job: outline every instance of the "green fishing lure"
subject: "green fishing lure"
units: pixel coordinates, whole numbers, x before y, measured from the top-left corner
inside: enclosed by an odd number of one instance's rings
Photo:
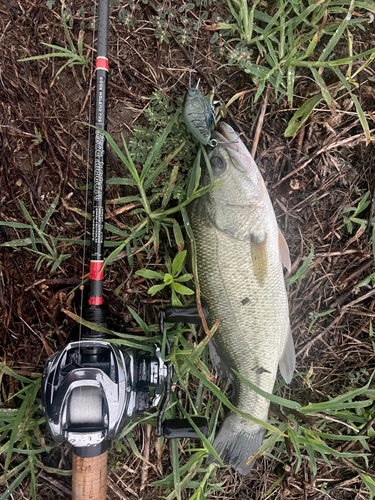
[[[185,97],[183,111],[183,119],[188,129],[195,139],[204,145],[210,144],[211,135],[211,131],[214,127],[215,121],[212,106],[202,92],[199,91],[198,88],[189,88]]]

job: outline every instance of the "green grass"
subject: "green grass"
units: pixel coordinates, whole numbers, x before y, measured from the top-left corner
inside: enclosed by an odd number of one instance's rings
[[[309,255],[306,258],[302,264],[296,272],[291,276],[285,280],[285,284],[287,288],[289,286],[296,282],[300,283],[303,277],[308,273],[309,267],[313,260],[314,256],[314,246],[312,243]]]
[[[324,101],[329,109],[347,93],[352,99],[368,140],[369,132],[366,117],[355,94],[358,74],[375,58],[375,49],[354,56],[350,33],[363,27],[368,17],[355,17],[354,13],[375,13],[375,7],[368,2],[321,0],[311,4],[279,0],[273,12],[261,12],[259,0],[250,5],[244,0],[233,0],[228,4],[233,20],[221,21],[211,43],[220,43],[229,64],[241,67],[257,87],[256,100],[268,84],[274,88],[276,96],[283,95],[291,107],[295,106],[296,82],[299,76],[309,77],[315,82],[316,94],[304,102],[291,119],[285,136],[293,136],[308,119],[318,104]],[[198,302],[200,298],[195,246],[186,211],[187,205],[212,187],[199,188],[202,155],[208,167],[205,149],[197,147],[186,133],[180,113],[158,92],[145,112],[149,126],[136,128],[130,140],[119,145],[107,134],[108,143],[121,161],[127,176],[107,180],[109,185],[123,187],[127,191],[113,202],[116,207],[136,202],[137,206],[130,214],[139,222],[121,229],[108,223],[105,228],[112,237],[106,246],[111,249],[104,265],[116,265],[114,259],[125,249],[132,272],[135,266],[133,256],[140,249],[157,255],[163,242],[168,242],[172,255],[179,251],[173,262],[167,262],[165,271],[140,270],[135,273],[150,280],[163,279],[162,287],[151,291],[165,294],[168,287],[178,293],[178,279],[188,277],[183,273],[185,240],[182,225],[192,250],[192,265]],[[344,458],[363,470],[360,476],[374,498],[375,481],[364,469],[369,456],[368,439],[373,436],[373,429],[363,432],[375,414],[374,402],[375,392],[370,386],[372,379],[367,372],[359,371],[349,387],[343,387],[340,395],[319,403],[304,405],[277,395],[283,384],[277,384],[274,394],[266,394],[245,380],[251,389],[268,398],[283,418],[266,423],[267,436],[258,454],[277,460],[294,457],[297,461],[296,474],[307,457],[315,474],[318,470],[317,459],[323,459],[330,467]],[[200,443],[184,442],[185,455],[180,456],[177,440],[172,445],[172,472],[152,486],[165,488],[166,499],[180,498],[187,489],[192,500],[200,500],[223,488],[216,476],[216,465],[204,466],[208,453],[215,454],[212,443],[224,407],[239,412],[212,380],[207,345],[216,327],[198,342],[195,328],[180,324],[167,327],[165,334],[171,343],[170,361],[175,369],[174,381],[185,395],[180,399],[173,394],[166,416],[204,415],[210,419],[210,435]],[[0,451],[6,455],[3,474],[0,480],[9,487],[0,500],[8,498],[25,480],[29,480],[30,498],[37,498],[36,471],[41,469],[67,475],[69,471],[56,471],[44,465],[46,454],[58,445],[46,446],[43,436],[44,420],[39,397],[40,377],[26,379],[0,363],[0,382],[5,377],[14,377],[18,391],[11,401],[2,401],[0,407]],[[4,244],[15,249],[23,247],[37,256],[36,265],[40,271],[43,263],[54,272],[70,255],[59,253],[60,245],[67,243],[84,243],[79,239],[70,241],[50,236],[49,231],[58,201],[57,197],[38,226],[22,202],[20,206],[28,223],[4,222],[0,224],[29,234]],[[95,327],[95,329],[111,334],[113,343],[153,352],[155,343],[165,346],[165,338],[158,336],[158,325],[147,325],[132,308],[128,308],[144,335],[131,335]],[[83,39],[81,35],[76,49],[70,36],[64,13],[61,18],[70,49],[44,44],[58,52],[27,59],[32,60],[56,57],[68,58],[56,75],[66,67],[79,64],[83,71],[89,62],[83,57]],[[370,204],[367,193],[356,206],[344,209],[342,228],[351,233],[356,224],[364,228],[366,220],[358,217]],[[308,271],[314,255],[314,245],[301,267],[286,281],[289,287],[301,281]],[[140,455],[131,433],[137,423],[131,422],[122,433],[130,445],[126,452]],[[340,447],[353,442],[364,448],[364,452],[343,451]],[[310,333],[318,319],[334,311],[311,314]],[[336,54],[345,38],[348,56]],[[72,319],[83,324],[91,325],[72,313],[68,313]],[[326,84],[331,73],[337,77],[333,86]],[[155,416],[147,416],[142,422],[155,424]],[[282,475],[266,493],[271,492],[283,480]],[[303,377],[308,385],[311,376],[295,375],[297,382]],[[365,61],[354,71],[353,63],[361,59]],[[372,275],[362,285],[374,284],[375,280]],[[86,212],[74,209],[82,217],[91,218]],[[185,339],[191,335],[196,341],[193,346]],[[256,421],[251,415],[240,413],[247,419]],[[191,35],[189,25],[182,37]],[[166,33],[166,23],[162,25],[160,34]],[[194,8],[189,4],[184,15]],[[375,257],[375,238],[373,229],[373,245]]]
[[[370,455],[367,442],[371,434],[359,433],[374,416],[375,408],[373,403],[375,392],[370,386],[373,375],[362,388],[348,387],[338,396],[321,403],[302,405],[273,394],[267,394],[237,374],[246,385],[272,402],[283,416],[283,420],[272,420],[267,424],[268,434],[256,457],[264,455],[276,459],[292,452],[297,459],[296,474],[307,453],[315,476],[317,472],[317,458],[322,457],[330,467],[343,457],[358,467],[358,459],[366,461]],[[207,347],[207,336],[195,348],[186,342],[185,336],[188,331],[185,325],[180,324],[174,327],[169,326],[167,334],[172,346],[170,360],[175,368],[174,380],[185,393],[186,408],[173,396],[166,416],[187,417],[187,413],[204,415],[210,418],[210,431],[208,439],[203,439],[202,443],[185,442],[183,459],[179,456],[177,441],[172,444],[172,456],[173,472],[162,480],[154,482],[153,486],[165,487],[167,499],[181,498],[181,492],[187,488],[193,490],[191,499],[206,498],[211,492],[222,490],[215,474],[215,466],[204,467],[204,461],[208,454],[213,452],[212,445],[221,406],[237,411],[217,386],[208,380],[211,376],[208,364]],[[71,471],[57,471],[43,465],[43,455],[59,445],[45,446],[40,427],[44,422],[40,401],[37,396],[40,386],[40,376],[34,380],[23,377],[1,364],[0,368],[2,376],[14,377],[21,387],[14,397],[21,402],[19,409],[0,408],[0,451],[7,454],[2,480],[9,482],[9,488],[0,498],[4,500],[30,475],[30,498],[37,498],[35,479],[36,470],[40,469],[65,475]],[[339,451],[339,445],[355,441],[368,450],[363,453]],[[133,453],[139,454],[131,435],[135,422],[122,432],[127,438]],[[133,315],[143,330],[148,333],[157,329],[157,324],[147,328],[142,320],[133,311]],[[159,337],[136,337],[128,335],[131,339],[147,340],[149,345],[163,340]],[[364,483],[371,489],[373,479],[363,472]],[[192,377],[198,385],[198,391],[191,391],[190,385]],[[155,417],[146,417],[147,423],[155,424]],[[123,337],[126,335],[109,331],[113,337]],[[209,391],[202,400],[202,386]],[[123,344],[135,347],[141,347],[133,342]],[[247,419],[254,420],[251,416],[244,415]]]
[[[347,207],[342,211],[343,223],[338,229],[344,228],[345,226],[349,234],[353,234],[354,224],[360,225],[359,229],[363,230],[367,228],[368,224],[368,220],[357,217],[362,213],[368,208],[371,203],[370,194],[369,190],[359,201],[357,207]]]
[[[72,40],[66,18],[65,3],[63,0],[61,6],[61,18],[64,30],[65,36],[69,46],[69,48],[62,47],[57,45],[42,42],[42,45],[55,51],[45,54],[21,59],[17,61],[20,62],[33,61],[54,58],[63,58],[68,60],[59,68],[50,85],[52,87],[57,77],[68,67],[72,67],[77,65],[82,67],[82,74],[85,81],[86,79],[86,70],[90,62],[90,59],[86,59],[83,53],[83,46],[84,30],[80,31],[76,48]]]
[[[285,137],[293,137],[308,119],[319,104],[325,104],[329,111],[340,107],[340,101],[349,95],[354,104],[368,144],[370,140],[370,131],[366,116],[356,94],[359,87],[358,75],[375,59],[375,48],[354,54],[353,45],[358,30],[366,31],[375,11],[375,4],[371,1],[341,0],[318,0],[314,3],[291,0],[280,0],[266,4],[256,0],[252,3],[245,0],[227,0],[227,12],[220,11],[220,15],[210,7],[211,2],[195,0],[178,7],[168,2],[156,4],[156,14],[152,19],[157,40],[161,43],[169,43],[173,34],[181,45],[195,46],[203,26],[212,32],[211,43],[226,61],[225,65],[238,67],[248,74],[251,81],[257,88],[254,101],[258,100],[267,86],[273,87],[277,99],[280,94],[286,99],[291,109],[295,108],[295,100],[300,104],[285,129]],[[307,99],[295,98],[300,94],[302,86],[310,86],[312,80],[315,84],[315,95]]]
[[[58,444],[46,445],[43,436],[43,428],[45,420],[42,410],[41,401],[38,395],[40,388],[41,376],[36,376],[32,378],[27,378],[19,374],[0,362],[0,386],[5,382],[5,378],[13,378],[18,391],[9,399],[5,401],[0,401],[0,455],[5,455],[5,461],[0,480],[0,484],[7,484],[7,490],[0,496],[0,500],[6,500],[24,481],[28,480],[29,488],[28,499],[37,500],[36,472],[41,469],[49,472],[64,475],[70,475],[70,471],[63,471],[47,467],[42,463],[46,456]]]
[[[177,225],[174,217],[191,202],[209,191],[212,186],[199,187],[199,181],[194,180],[193,188],[189,190],[191,182],[186,180],[186,189],[182,190],[173,204],[169,206],[179,171],[179,162],[174,162],[170,176],[168,187],[163,191],[149,194],[157,177],[164,173],[184,146],[184,141],[178,147],[164,159],[157,162],[161,150],[165,141],[180,117],[181,111],[177,110],[164,130],[161,136],[156,139],[140,171],[136,165],[123,137],[122,140],[123,152],[121,149],[107,132],[104,132],[109,145],[116,154],[130,175],[131,183],[139,191],[136,195],[115,200],[116,204],[126,204],[130,201],[139,203],[140,207],[131,212],[139,217],[139,222],[129,230],[129,234],[105,260],[105,265],[109,264],[127,245],[136,240],[138,248],[153,246],[157,253],[160,242],[160,231],[165,230],[169,238],[170,230],[174,231],[176,239],[181,246],[181,232],[177,230]],[[192,179],[195,174],[194,168],[189,178]]]
[[[66,246],[70,243],[68,239],[65,243],[60,243],[61,239],[52,236],[45,231],[50,225],[50,220],[56,210],[59,200],[59,196],[57,196],[47,211],[39,227],[38,226],[21,200],[17,200],[28,224],[16,222],[0,221],[0,225],[17,230],[18,229],[27,229],[29,232],[29,237],[23,238],[19,238],[8,241],[0,245],[0,247],[9,247],[18,250],[22,248],[38,256],[35,265],[36,270],[40,272],[43,263],[49,269],[51,274],[58,269],[64,261],[70,258],[71,254],[60,252],[60,249],[64,251]]]
[[[356,227],[359,235],[367,229],[371,230],[372,237],[371,235],[372,250],[374,261],[375,263],[375,219],[369,221],[364,212],[368,209],[371,204],[371,195],[370,191],[367,191],[364,196],[360,196],[357,206],[350,206],[344,209],[341,214],[343,222],[339,227],[338,230],[345,228],[347,232],[351,235]],[[375,273],[373,272],[363,279],[355,286],[358,291],[361,287],[366,287],[371,284],[373,287],[375,284]],[[362,213],[361,217],[358,216]]]
[[[228,60],[228,65],[238,66],[246,72],[257,87],[255,102],[261,96],[267,84],[273,87],[276,97],[281,93],[288,101],[291,109],[294,105],[296,81],[298,77],[311,78],[315,81],[317,91],[316,95],[306,100],[296,112],[290,121],[285,132],[285,137],[293,137],[307,120],[318,104],[324,100],[329,109],[334,109],[338,101],[349,93],[354,103],[368,143],[370,139],[369,127],[363,110],[354,92],[359,86],[357,79],[360,72],[375,59],[375,48],[353,55],[353,32],[359,29],[365,31],[367,23],[375,11],[375,5],[371,2],[320,0],[309,4],[292,0],[279,0],[267,9],[263,7],[258,0],[249,5],[247,0],[228,0],[228,5],[232,20],[217,22],[218,32],[214,33],[211,42],[220,45],[222,52]],[[361,60],[365,61],[353,73],[353,62]],[[327,82],[335,72],[336,76],[335,83],[330,86]],[[344,39],[347,45],[345,57],[337,55],[342,53]]]
[[[216,478],[215,465],[205,468],[205,459],[210,452],[221,466],[221,462],[212,445],[218,423],[224,407],[239,413],[245,418],[262,425],[267,429],[267,436],[257,455],[283,460],[291,453],[297,459],[297,472],[305,457],[309,458],[314,474],[317,475],[317,459],[322,458],[329,466],[344,458],[358,467],[358,460],[367,463],[369,455],[367,443],[369,435],[360,433],[374,416],[374,390],[369,388],[372,378],[362,373],[358,381],[363,387],[344,387],[342,394],[320,403],[304,405],[273,394],[266,394],[247,381],[243,380],[251,389],[268,398],[281,414],[283,419],[264,423],[237,409],[214,382],[208,359],[207,345],[216,327],[193,346],[185,339],[191,334],[196,338],[195,328],[181,324],[167,327],[165,332],[171,345],[171,352],[167,359],[175,366],[173,382],[178,384],[185,395],[181,400],[173,395],[166,417],[194,415],[205,415],[210,421],[209,438],[202,437],[202,443],[188,442],[184,444],[185,456],[180,456],[177,441],[172,444],[173,473],[153,485],[165,488],[166,499],[182,498],[182,492],[188,488],[194,500],[206,498],[213,492],[223,489]],[[140,204],[132,213],[138,217],[137,224],[126,231],[115,232],[113,225],[112,232],[117,238],[116,247],[106,259],[106,264],[111,263],[116,255],[128,245],[140,248],[158,250],[162,230],[166,239],[174,233],[175,243],[170,246],[183,248],[185,242],[178,222],[179,232],[176,228],[177,216],[181,216],[187,237],[190,241],[193,275],[199,301],[195,244],[185,208],[192,200],[205,193],[212,187],[199,188],[200,158],[206,152],[199,148],[191,174],[180,179],[182,188],[174,199],[170,188],[156,194],[152,190],[154,180],[161,175],[173,180],[180,165],[175,159],[184,145],[184,141],[162,159],[161,150],[181,114],[177,111],[171,114],[170,121],[155,141],[142,167],[135,163],[125,141],[119,147],[107,133],[109,144],[122,162],[128,174],[125,178],[110,180],[110,184],[130,188],[136,192],[130,199]],[[21,377],[2,365],[3,373],[16,379],[19,386],[16,398],[18,409],[9,408],[10,402],[4,402],[0,411],[0,450],[7,455],[3,477],[10,487],[0,500],[5,500],[26,478],[30,477],[30,498],[36,498],[37,492],[35,479],[36,469],[51,470],[43,464],[43,454],[54,448],[44,445],[40,426],[44,424],[40,401],[37,396],[41,379],[32,380]],[[132,335],[115,332],[95,326],[95,329],[110,334],[112,343],[153,352],[155,343],[162,346],[165,341],[158,333],[158,325],[147,325],[132,308],[128,309],[145,335]],[[191,275],[182,274],[186,254],[183,250],[167,266],[167,273],[141,269],[137,274],[151,280],[162,279],[165,285],[173,285],[180,278],[191,279]],[[38,227],[22,204],[22,210],[29,224],[12,223],[11,227],[35,232],[39,238],[34,245],[50,245],[52,240],[44,233],[52,218],[58,202],[57,198]],[[287,283],[290,287],[305,276],[314,255],[313,244],[309,256]],[[131,433],[136,423],[128,424],[122,435],[127,438],[131,453],[139,454]],[[353,441],[361,445],[366,452],[340,451],[337,444],[346,444]],[[355,209],[344,213],[357,216],[367,201],[366,196]],[[371,491],[372,479],[362,468],[364,482]],[[72,313],[66,313],[73,319],[85,325],[91,325]],[[117,199],[116,205],[129,204],[129,197]],[[311,331],[316,320],[331,311],[315,315],[310,326]],[[155,416],[147,416],[144,422],[156,424]],[[361,381],[364,377],[368,379],[363,385]]]

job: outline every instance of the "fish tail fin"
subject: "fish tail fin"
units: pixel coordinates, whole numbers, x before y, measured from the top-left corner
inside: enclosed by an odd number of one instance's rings
[[[232,467],[242,475],[247,475],[254,466],[254,462],[246,465],[249,458],[258,451],[263,441],[265,430],[262,426],[253,426],[249,427],[249,422],[242,417],[232,411],[224,421],[216,438],[213,445],[218,454],[224,462]],[[211,454],[207,460],[207,464],[213,463],[215,459]]]

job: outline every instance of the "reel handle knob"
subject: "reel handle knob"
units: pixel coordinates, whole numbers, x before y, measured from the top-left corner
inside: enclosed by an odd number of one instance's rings
[[[187,419],[168,419],[163,422],[162,427],[162,435],[167,439],[183,438],[192,439],[201,439],[200,437]],[[203,417],[190,417],[199,429],[204,436],[208,438],[208,420]]]

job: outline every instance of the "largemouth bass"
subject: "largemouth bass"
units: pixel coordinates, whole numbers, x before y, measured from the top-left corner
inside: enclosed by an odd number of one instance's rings
[[[210,344],[210,357],[218,375],[233,382],[235,397],[234,403],[237,408],[263,421],[268,421],[269,401],[252,390],[235,377],[232,368],[258,387],[272,394],[278,366],[285,381],[289,383],[292,378],[295,365],[295,353],[290,327],[287,295],[284,282],[283,263],[290,271],[290,259],[287,244],[278,226],[272,204],[262,176],[248,150],[229,124],[221,123],[211,136],[219,142],[209,154],[215,185],[212,191],[194,202],[190,210],[190,220],[196,242],[199,280],[202,292],[208,303],[211,322],[221,319],[220,325]],[[223,460],[245,476],[254,464],[247,464],[248,459],[257,452],[263,441],[265,429],[231,411],[224,421],[214,442],[214,447]],[[210,182],[208,172],[202,175],[204,185]]]

